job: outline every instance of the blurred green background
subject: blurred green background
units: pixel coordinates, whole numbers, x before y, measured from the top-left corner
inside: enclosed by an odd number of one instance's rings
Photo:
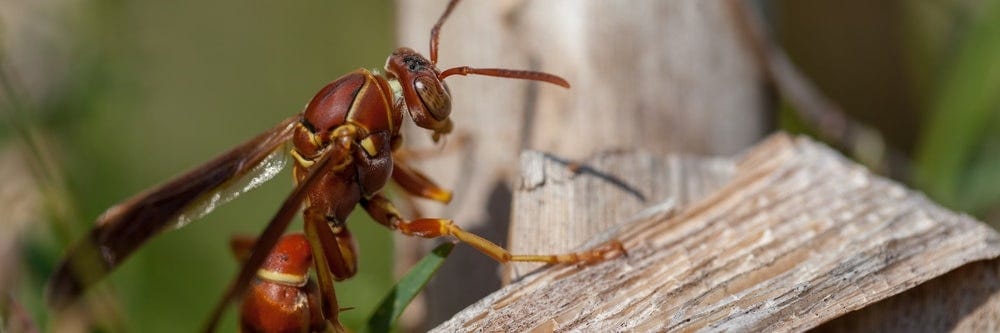
[[[19,228],[0,224],[0,235],[19,233],[16,250],[0,254],[1,275],[17,277],[15,281],[0,280],[44,332],[53,328],[40,299],[42,285],[65,245],[90,227],[90,221],[110,205],[207,160],[296,112],[326,83],[358,67],[379,68],[393,47],[392,5],[389,0],[357,2],[322,0],[284,1],[148,1],[1,0],[0,9],[2,48],[0,63],[14,90],[4,90],[5,121],[29,126],[48,149],[50,171],[30,169],[44,195],[44,213]],[[899,178],[949,207],[974,214],[996,226],[1000,221],[1000,1],[898,0],[882,1],[852,0],[831,2],[785,0],[763,2],[778,39],[801,68],[818,86],[854,117],[877,128],[890,144],[910,158]],[[257,234],[291,188],[291,175],[286,171],[279,178],[227,205],[193,225],[155,238],[110,277],[120,317],[101,331],[184,332],[197,330],[237,268],[226,243],[233,234]],[[390,233],[367,221],[350,222],[361,249],[359,276],[337,286],[341,301],[356,308],[342,314],[347,327],[358,327],[392,282]],[[787,108],[774,119],[778,127],[809,132]],[[0,127],[0,150],[13,150],[21,134],[7,126]],[[235,331],[234,310],[223,321],[222,332]]]

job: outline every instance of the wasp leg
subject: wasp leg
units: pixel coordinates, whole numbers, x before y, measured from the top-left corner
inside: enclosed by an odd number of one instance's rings
[[[452,195],[451,191],[441,188],[428,177],[420,172],[410,167],[405,161],[397,160],[394,164],[392,172],[392,177],[393,181],[409,194],[443,203],[447,203],[451,201]]]
[[[377,195],[369,199],[362,200],[361,204],[374,220],[392,229],[397,230],[406,235],[416,236],[426,238],[435,238],[445,236],[451,236],[474,247],[481,252],[501,263],[516,262],[538,262],[558,264],[593,264],[625,254],[625,249],[619,241],[613,240],[590,250],[574,253],[543,255],[515,255],[496,244],[475,234],[462,230],[450,220],[444,219],[417,219],[409,221],[404,220],[390,201],[380,195]]]
[[[347,332],[339,321],[340,306],[337,300],[334,282],[343,280],[354,276],[357,270],[356,257],[356,245],[350,233],[345,226],[341,224],[334,226],[327,222],[323,214],[314,209],[307,208],[305,212],[305,233],[312,249],[314,262],[316,268],[322,306],[322,314],[333,327],[334,332]]]
[[[327,321],[324,319],[322,307],[322,294],[315,281],[310,279],[304,287],[303,287],[306,294],[310,313],[310,330],[314,332],[321,332],[333,330],[337,330],[334,328],[328,329]],[[342,326],[334,326],[334,327],[339,327],[343,332],[344,330]]]
[[[411,195],[444,203],[451,202],[452,192],[437,185],[427,176],[410,166],[411,161],[432,159],[462,151],[466,151],[472,147],[472,136],[465,131],[454,135],[454,143],[443,148],[439,147],[420,149],[398,148],[400,140],[395,138],[393,155],[394,165],[392,176],[394,182]]]

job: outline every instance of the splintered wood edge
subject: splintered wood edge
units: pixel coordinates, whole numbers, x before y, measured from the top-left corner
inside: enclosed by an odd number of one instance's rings
[[[899,293],[970,262],[997,257],[1000,252],[1000,237],[991,229],[966,216],[946,211],[917,193],[872,174],[829,149],[807,139],[778,134],[757,145],[740,159],[734,179],[720,190],[674,214],[656,214],[623,228],[617,237],[625,243],[629,256],[587,267],[552,266],[485,297],[440,326],[436,331],[539,331],[572,330],[603,331],[726,330],[749,331],[802,331]]]
[[[995,258],[967,264],[906,291],[883,300],[825,323],[811,330],[817,332],[1000,332],[1000,259]]]

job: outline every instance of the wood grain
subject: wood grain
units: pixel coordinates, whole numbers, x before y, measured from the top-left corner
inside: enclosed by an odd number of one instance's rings
[[[815,329],[816,332],[906,332],[910,333],[929,332],[1000,332],[1000,260],[992,259],[968,264],[907,291],[823,324]]]
[[[1000,252],[1000,234],[966,216],[947,211],[907,188],[872,174],[829,149],[807,139],[775,135],[740,157],[732,180],[721,189],[673,214],[652,214],[622,228],[617,235],[629,251],[629,256],[588,267],[551,266],[493,293],[438,327],[436,331],[694,331],[801,331],[883,300],[974,261],[995,258]]]
[[[730,180],[735,170],[733,159],[704,157],[682,154],[660,155],[643,152],[617,152],[603,153],[588,159],[584,163],[570,162],[552,155],[534,151],[521,153],[521,166],[522,178],[513,201],[512,220],[517,222],[510,232],[509,249],[515,253],[563,253],[578,249],[581,245],[645,209],[647,214],[666,212],[688,205],[719,189]],[[506,266],[504,279],[508,281],[538,268],[540,264],[520,263]]]

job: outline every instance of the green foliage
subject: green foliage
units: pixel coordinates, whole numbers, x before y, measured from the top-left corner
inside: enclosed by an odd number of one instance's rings
[[[1000,1],[992,0],[978,3],[973,14],[967,15],[970,20],[957,35],[954,48],[941,67],[937,89],[933,91],[929,106],[928,118],[917,153],[915,179],[929,194],[946,205],[962,210],[979,213],[1000,201]]]
[[[455,244],[449,242],[437,246],[433,251],[418,262],[389,292],[382,300],[377,308],[367,321],[366,332],[387,332],[396,325],[396,322],[407,306],[423,289],[451,252]]]

